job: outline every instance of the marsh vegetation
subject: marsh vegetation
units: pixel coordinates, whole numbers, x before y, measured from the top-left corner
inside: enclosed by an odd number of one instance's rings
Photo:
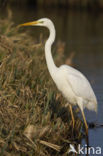
[[[0,19],[0,126],[0,155],[4,155],[8,156],[10,155],[14,156],[25,155],[39,155],[43,156],[62,155],[67,155],[70,143],[77,145],[81,140],[83,136],[83,125],[82,121],[78,117],[78,109],[74,109],[74,115],[76,119],[74,131],[72,128],[72,124],[71,117],[69,110],[66,106],[66,102],[62,96],[58,91],[55,86],[48,72],[45,60],[44,51],[44,40],[41,36],[39,41],[38,41],[27,33],[23,33],[25,32],[17,29],[12,21],[12,15],[9,9],[8,18],[4,19]],[[55,61],[60,63],[63,58],[63,54],[64,48],[59,46],[64,45],[57,43],[57,53],[54,55]],[[63,60],[66,62],[67,60]]]

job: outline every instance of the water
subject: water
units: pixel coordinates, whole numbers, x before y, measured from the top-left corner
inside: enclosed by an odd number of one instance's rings
[[[13,8],[13,19],[16,25],[25,22],[30,21],[41,18],[42,17],[48,17],[53,20],[54,23],[57,31],[57,36],[56,41],[61,40],[61,41],[66,43],[65,52],[65,57],[67,57],[71,52],[75,52],[74,63],[75,67],[83,73],[84,73],[91,83],[98,100],[98,112],[97,117],[96,119],[95,115],[89,112],[87,116],[88,117],[88,121],[93,120],[97,122],[98,123],[103,123],[103,14],[98,14],[96,15],[92,13],[84,12],[74,12],[66,10],[59,10],[53,9],[55,10],[48,9],[40,10],[42,9],[36,10],[38,9],[17,9]],[[90,146],[94,147],[98,146],[102,148],[102,153],[103,151],[103,128],[97,128],[93,129],[89,129],[89,136]],[[37,38],[39,38],[39,34],[44,30],[44,34],[47,34],[47,31],[45,29],[37,28],[30,28],[32,32],[35,36]]]

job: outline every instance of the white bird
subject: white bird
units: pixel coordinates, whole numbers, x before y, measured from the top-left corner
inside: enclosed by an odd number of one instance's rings
[[[69,104],[71,112],[73,123],[74,126],[74,119],[71,105],[78,105],[80,109],[84,120],[86,131],[87,137],[88,135],[88,126],[85,117],[83,109],[86,108],[90,110],[98,112],[97,111],[97,100],[93,90],[89,82],[85,76],[79,71],[70,66],[66,65],[62,65],[59,67],[56,66],[53,59],[51,52],[51,48],[56,36],[55,28],[53,23],[50,19],[46,18],[43,18],[36,21],[26,23],[18,25],[21,27],[22,26],[40,26],[47,27],[49,30],[50,34],[48,40],[46,41],[45,48],[45,54],[47,66],[51,76],[55,83],[58,89],[67,100]],[[87,138],[87,144],[88,142],[88,136]]]

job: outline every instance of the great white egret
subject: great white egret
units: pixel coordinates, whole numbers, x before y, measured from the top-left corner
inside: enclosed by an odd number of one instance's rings
[[[45,48],[45,54],[47,66],[51,76],[55,83],[57,87],[63,95],[67,100],[69,104],[72,116],[73,124],[74,126],[74,119],[71,105],[78,105],[81,111],[85,125],[87,137],[87,144],[88,142],[88,126],[85,117],[83,109],[86,108],[90,110],[98,112],[97,111],[97,100],[93,90],[89,82],[85,76],[79,71],[70,66],[66,65],[62,65],[59,67],[56,66],[53,59],[51,52],[51,47],[55,39],[56,34],[54,25],[52,21],[50,19],[46,18],[43,18],[36,21],[26,23],[18,25],[21,27],[22,26],[43,26],[48,28],[50,33],[48,40],[46,41]]]

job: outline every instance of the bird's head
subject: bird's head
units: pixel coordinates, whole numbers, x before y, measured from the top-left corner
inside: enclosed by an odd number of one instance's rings
[[[50,27],[52,25],[52,21],[50,19],[46,18],[42,18],[40,19],[35,21],[29,22],[22,24],[19,25],[19,27],[26,26],[39,26]]]

